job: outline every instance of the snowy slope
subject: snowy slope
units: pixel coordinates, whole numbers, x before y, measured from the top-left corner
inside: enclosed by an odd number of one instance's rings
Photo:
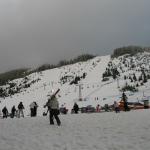
[[[48,117],[24,118],[20,118],[10,119],[12,118],[4,119],[0,119],[0,150],[62,150],[146,150],[150,149],[150,120],[149,118],[150,114],[150,110],[137,110],[139,111],[121,112],[119,115],[113,112],[88,114],[79,114],[77,115],[73,114],[63,115],[59,115],[62,122],[62,126],[50,126],[49,124]]]
[[[140,73],[136,71],[143,66],[149,70],[150,64],[149,58],[150,58],[149,53],[145,53],[141,54],[137,54],[137,56],[128,57],[126,56],[122,56],[116,59],[111,60],[110,56],[99,56],[85,62],[81,62],[71,65],[69,65],[54,69],[44,71],[40,73],[34,73],[28,76],[30,82],[33,80],[37,81],[28,88],[24,89],[20,92],[10,97],[6,97],[5,99],[0,99],[1,103],[0,104],[0,110],[6,105],[9,111],[13,105],[17,106],[21,100],[25,106],[25,112],[26,116],[29,115],[29,106],[31,102],[36,101],[39,106],[38,111],[38,115],[41,116],[44,110],[43,106],[47,100],[47,95],[50,94],[52,89],[56,90],[60,87],[60,91],[58,99],[60,104],[65,104],[70,111],[75,101],[78,103],[80,107],[90,105],[96,106],[98,103],[102,106],[107,103],[112,105],[114,100],[120,101],[121,94],[117,81],[110,77],[108,81],[102,82],[102,76],[108,66],[109,62],[112,62],[115,67],[117,67],[121,74],[119,78],[119,84],[120,88],[124,86],[126,82],[130,82],[129,79],[125,81],[124,79],[124,75],[128,75],[134,73],[139,77]],[[143,99],[143,92],[146,98],[150,96],[149,92],[150,86],[150,82],[148,79],[148,82],[138,88],[139,90],[137,93],[127,92],[129,102],[130,101],[137,101]],[[82,84],[82,95],[83,101],[78,101],[79,97],[79,86],[74,84],[70,85],[70,82],[77,76],[82,76],[84,72],[87,74],[84,80],[82,78],[79,84]],[[18,79],[14,81],[17,85],[24,82],[24,79]],[[65,76],[68,76],[67,81],[63,84],[60,79]],[[130,69],[131,63],[131,59],[133,64],[136,66],[134,69]]]
[[[126,112],[122,112],[118,114],[111,112],[100,113],[82,114],[74,114],[60,115],[60,119],[63,125],[59,126],[55,125],[53,126],[49,125],[49,117],[43,117],[42,114],[45,110],[43,107],[47,100],[47,95],[50,94],[52,89],[56,90],[60,87],[60,92],[58,98],[60,105],[65,103],[66,106],[70,111],[75,101],[80,107],[90,105],[96,106],[98,103],[102,106],[105,104],[113,104],[114,100],[119,101],[121,96],[120,89],[127,83],[133,85],[138,83],[136,82],[132,82],[128,77],[125,81],[123,76],[131,76],[136,73],[137,79],[141,74],[141,68],[147,68],[147,74],[149,73],[150,63],[149,59],[150,57],[148,52],[131,57],[123,56],[113,60],[108,56],[97,57],[86,62],[82,62],[54,69],[32,74],[27,77],[29,82],[36,81],[28,88],[22,88],[21,92],[4,99],[0,98],[0,110],[6,105],[9,111],[9,113],[13,105],[17,106],[21,100],[25,106],[25,118],[14,118],[0,119],[0,150],[49,150],[47,149],[56,150],[111,150],[146,150],[150,149],[149,139],[150,140],[150,110],[141,110]],[[138,92],[126,92],[129,101],[138,101],[144,98],[149,98],[150,84],[149,80],[138,88]],[[108,81],[102,82],[102,76],[110,62],[119,70],[120,74],[118,82],[111,77],[110,76]],[[79,95],[79,85],[71,84],[69,83],[77,76],[82,76],[84,72],[87,74],[85,78],[81,80],[79,84],[82,84],[82,95],[83,101],[78,101]],[[29,104],[35,100],[39,105],[38,110],[38,117],[33,118],[29,117],[30,113]],[[11,82],[24,86],[25,79],[18,79]],[[64,84],[60,79],[65,76],[68,77]],[[2,88],[6,88],[10,85],[7,85]],[[133,64],[135,65],[131,70]]]
[[[41,78],[39,79],[41,80],[34,84],[32,84],[30,88],[28,88],[20,93],[16,94],[11,97],[7,97],[6,99],[1,99],[1,104],[0,106],[1,108],[6,105],[8,107],[9,111],[13,105],[16,105],[16,107],[21,100],[24,104],[26,109],[26,114],[28,115],[29,108],[29,104],[33,101],[36,101],[39,105],[39,113],[40,115],[43,111],[43,106],[46,102],[48,97],[47,96],[51,91],[53,89],[57,90],[56,89],[60,88],[61,90],[59,94],[60,95],[59,99],[60,105],[66,103],[67,107],[71,108],[75,100],[76,102],[78,98],[78,86],[73,84],[74,85],[69,85],[69,82],[65,84],[60,83],[60,78],[65,75],[73,75],[73,73],[75,78],[77,72],[77,75],[82,75],[86,71],[87,75],[86,79],[82,80],[83,84],[83,88],[85,88],[86,86],[85,92],[83,89],[83,96],[89,95],[88,94],[98,88],[97,87],[97,86],[101,86],[102,73],[103,73],[109,60],[110,60],[110,56],[104,56],[102,57],[96,57],[95,59],[84,62],[77,63],[73,65],[65,66],[63,67],[50,70],[44,71],[41,73],[35,73],[29,76],[30,79],[36,79]],[[14,82],[20,83],[23,79],[19,79]],[[91,87],[95,85],[95,88]],[[86,87],[89,86],[89,89]],[[94,62],[94,67],[93,65]]]

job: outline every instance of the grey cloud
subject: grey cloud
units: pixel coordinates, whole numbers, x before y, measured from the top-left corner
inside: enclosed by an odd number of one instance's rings
[[[150,12],[149,8],[150,4],[150,0],[77,0],[0,0],[0,72],[10,69],[12,69],[24,66],[33,66],[45,63],[56,63],[60,60],[73,58],[79,54],[86,52],[102,55],[111,54],[114,48],[127,45],[134,45],[149,46],[150,32]]]

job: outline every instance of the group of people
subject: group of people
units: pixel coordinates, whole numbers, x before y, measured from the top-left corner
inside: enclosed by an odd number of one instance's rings
[[[15,104],[11,109],[11,113],[9,113],[7,107],[6,106],[2,109],[3,117],[3,118],[12,117],[10,118],[18,117],[16,118],[24,117],[24,111],[23,111],[25,108],[22,102],[21,101],[18,105],[17,109],[15,106]],[[30,109],[30,115],[31,117],[35,117],[37,114],[37,108],[38,106],[36,102],[35,101],[33,102],[29,105]]]
[[[127,111],[129,111],[130,110],[128,104],[127,97],[125,93],[123,91],[122,96],[122,100],[123,104],[122,108],[123,106],[122,110]],[[119,113],[121,108],[120,107],[117,101],[114,101],[113,108],[116,113]],[[72,113],[76,113],[77,114],[79,110],[79,105],[78,107],[77,103],[74,103],[73,110],[72,108]],[[108,104],[105,104],[104,106],[104,110],[107,111],[111,111],[111,109]],[[102,109],[100,105],[98,103],[95,110],[97,112],[101,112],[101,108]]]
[[[59,103],[57,99],[56,95],[58,91],[56,91],[55,94],[53,94],[49,97],[47,102],[44,107],[45,107],[49,108],[47,110],[47,114],[49,111],[49,117],[50,125],[54,125],[54,117],[56,121],[58,126],[62,125],[61,124],[61,122],[58,116],[60,113]],[[14,118],[14,116],[18,117],[19,119],[21,116],[24,117],[24,114],[23,109],[25,109],[23,104],[21,101],[18,106],[18,109],[15,108],[15,106],[12,107],[10,115],[9,113],[6,107],[6,106],[2,109],[3,117],[3,118],[7,118],[9,116],[12,118]],[[30,112],[31,117],[35,117],[37,114],[37,110],[38,106],[36,102],[35,101],[33,102],[29,105],[31,114]],[[123,92],[122,96],[122,100],[124,103],[124,111],[128,111],[129,109],[128,105],[127,98],[126,94]],[[115,101],[114,100],[114,104],[113,104],[115,112],[117,113],[120,112],[119,104]],[[73,110],[72,108],[73,113],[78,114],[79,108],[78,104],[76,103],[74,103]],[[100,112],[101,110],[101,108],[99,104],[96,107],[96,112]],[[65,110],[65,115],[66,113],[66,108]]]
[[[38,105],[35,101],[33,102],[29,105],[30,109],[30,115],[31,117],[35,117],[37,115],[37,111]]]
[[[2,109],[3,117],[3,118],[7,118],[9,116],[12,118],[16,117],[15,116],[19,118],[22,116],[23,118],[24,116],[24,111],[23,113],[24,106],[22,102],[21,101],[18,105],[18,109],[15,108],[15,106],[12,107],[10,115],[6,106]]]

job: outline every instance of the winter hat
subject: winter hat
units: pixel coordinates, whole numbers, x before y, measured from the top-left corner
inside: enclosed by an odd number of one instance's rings
[[[55,94],[55,92],[53,88],[50,92],[49,91],[47,96],[50,97]]]
[[[54,93],[55,95],[55,92],[53,88],[51,91],[52,96]]]

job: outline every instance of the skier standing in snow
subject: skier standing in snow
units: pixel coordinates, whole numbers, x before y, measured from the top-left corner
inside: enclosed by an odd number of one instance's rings
[[[36,116],[37,115],[37,111],[38,105],[35,101],[34,104],[34,116]]]
[[[77,114],[79,110],[79,105],[78,107],[77,103],[74,103],[73,109],[75,113],[76,114]]]
[[[9,113],[8,112],[7,107],[6,109],[6,105],[2,110],[3,114],[3,118],[7,118]]]
[[[14,105],[11,110],[11,118],[15,118],[14,117],[16,113],[16,109]]]
[[[49,117],[50,121],[50,125],[54,125],[54,119],[55,117],[58,126],[62,125],[61,124],[59,117],[58,118],[59,112],[59,103],[56,97],[56,95],[59,91],[59,89],[55,92],[57,93],[55,93],[49,98],[47,104],[46,102],[45,108],[47,106],[48,107],[50,116]]]
[[[34,115],[34,111],[35,103],[33,102],[29,105],[30,109],[30,114],[32,118]]]
[[[24,106],[22,102],[20,102],[18,106],[18,115],[19,119],[22,114],[22,117],[24,117],[24,111],[23,113]]]

